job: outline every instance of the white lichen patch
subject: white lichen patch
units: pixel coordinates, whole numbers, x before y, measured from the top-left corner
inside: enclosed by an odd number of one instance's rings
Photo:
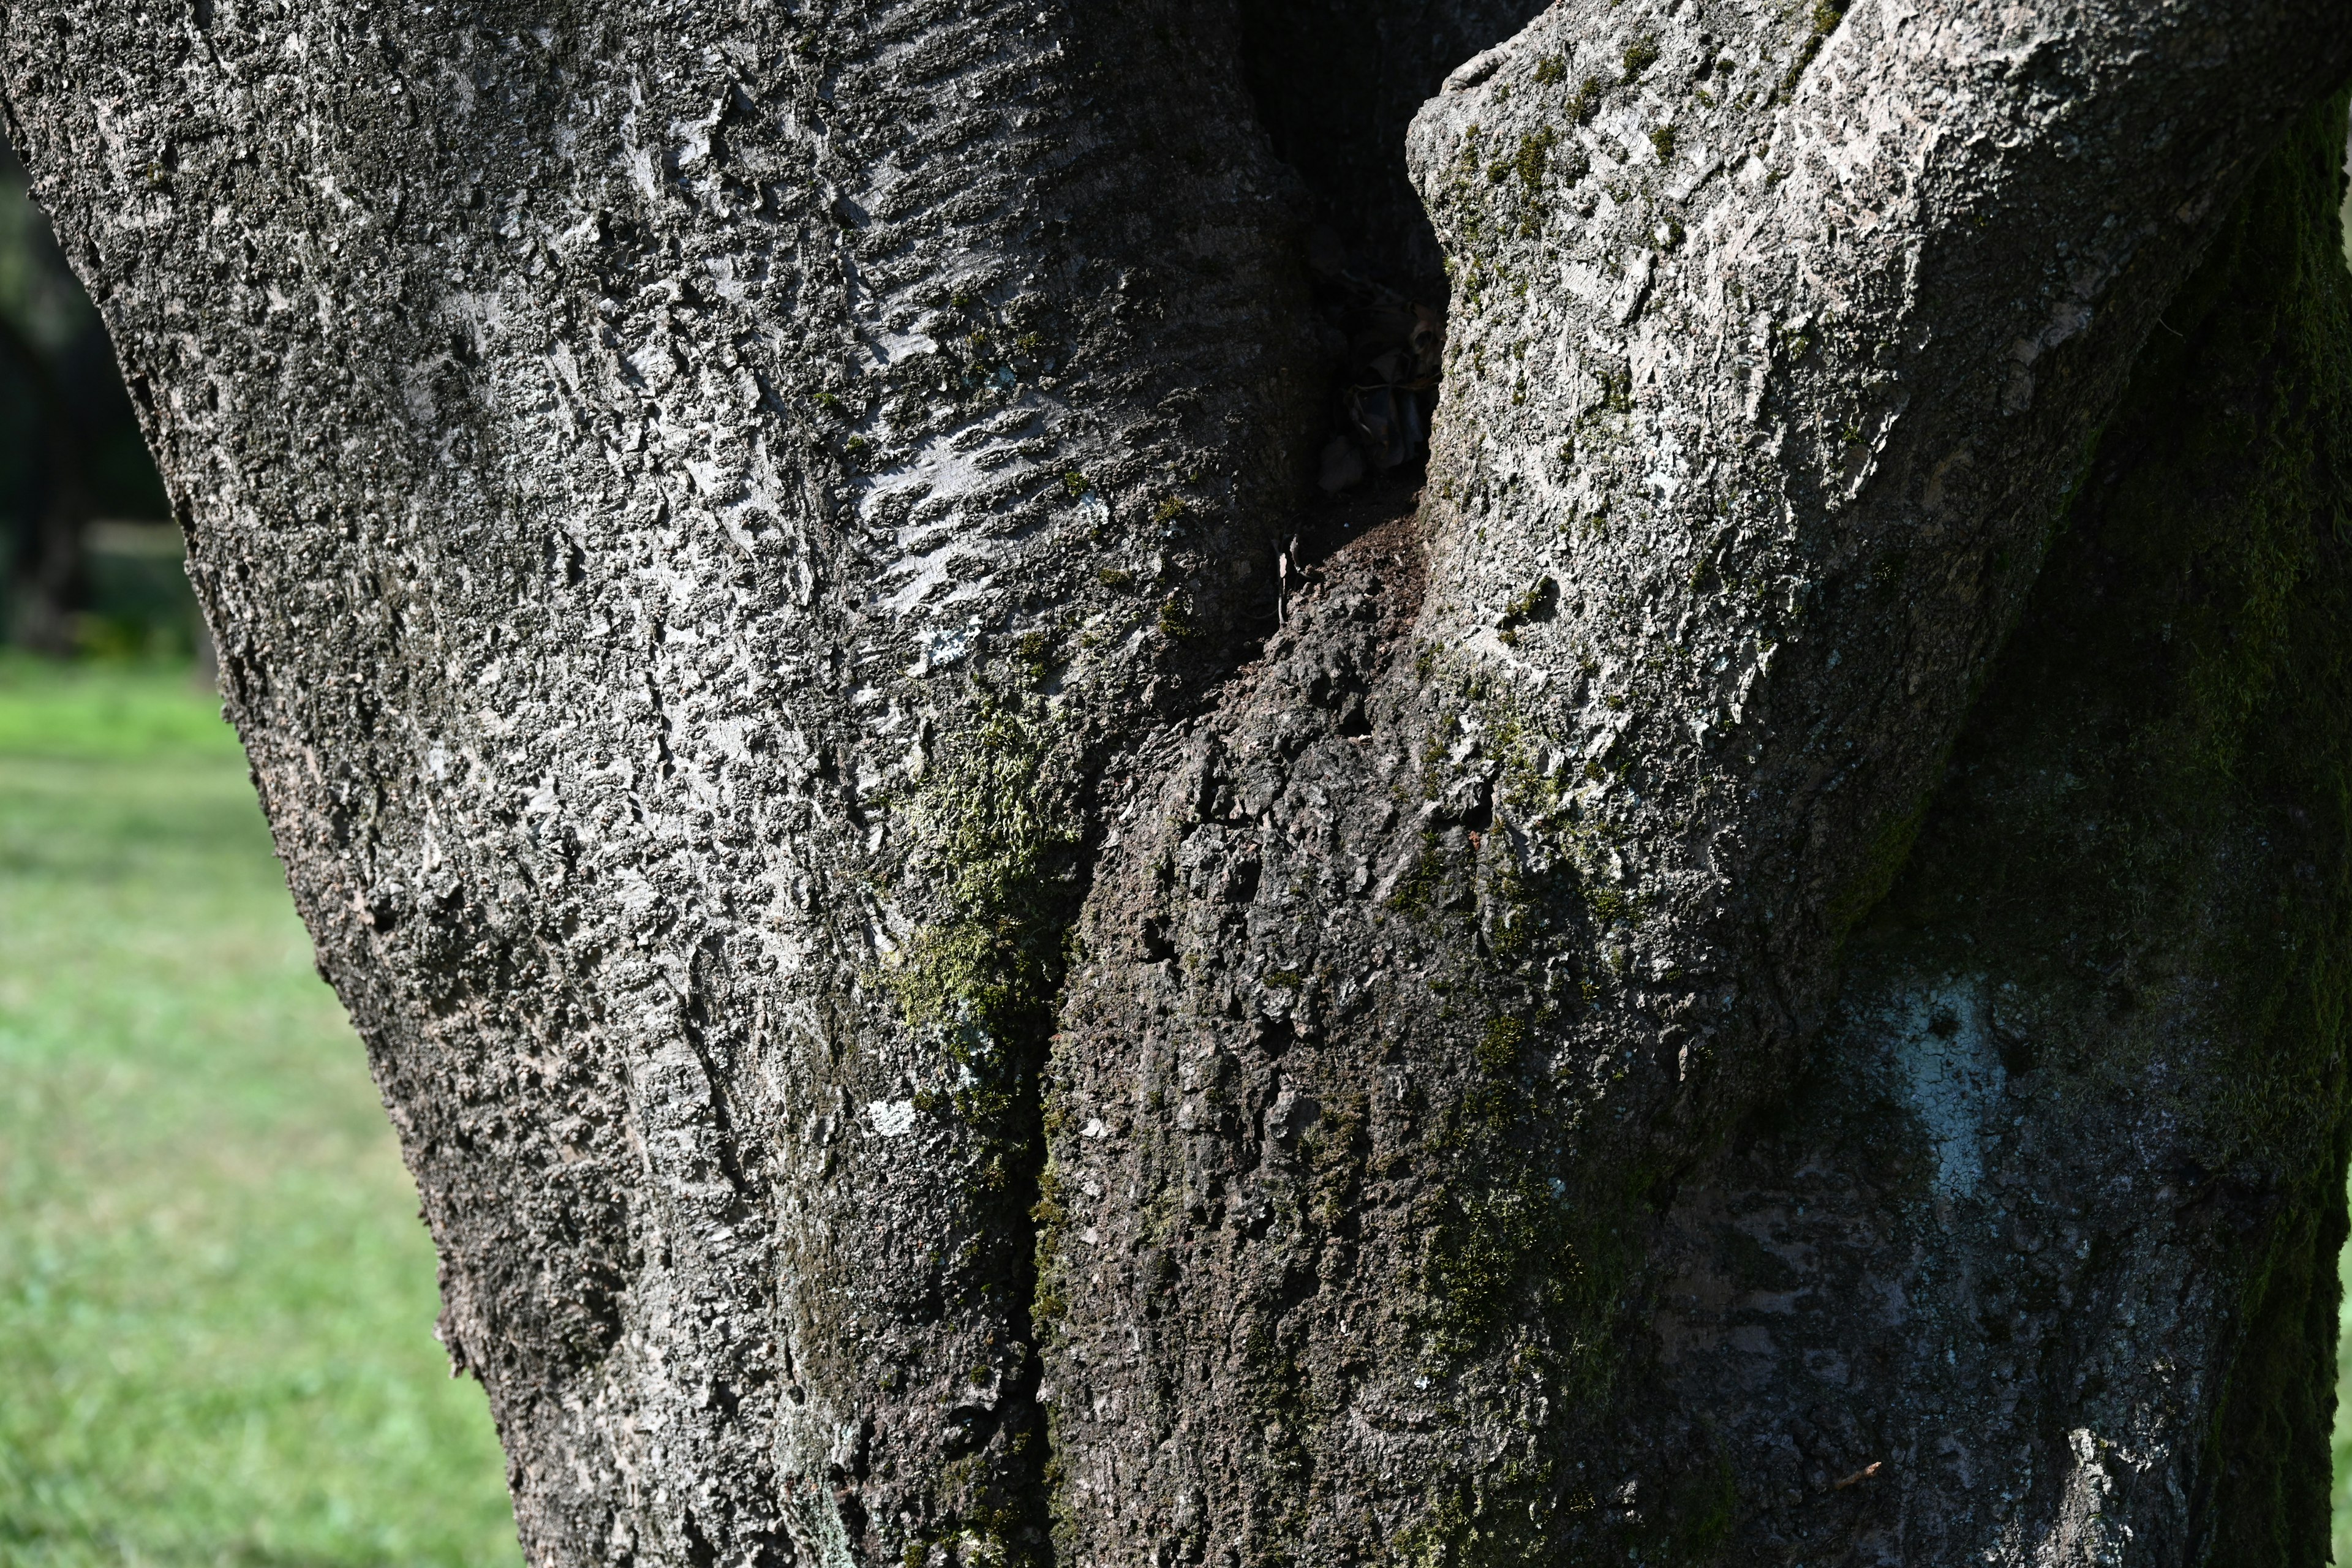
[[[1983,979],[1972,975],[1902,992],[1876,1015],[1906,1097],[1933,1142],[1937,1158],[1933,1182],[1938,1197],[1948,1199],[1973,1196],[1983,1182],[1983,1141],[2005,1086],[2005,1071],[1991,1036]]]

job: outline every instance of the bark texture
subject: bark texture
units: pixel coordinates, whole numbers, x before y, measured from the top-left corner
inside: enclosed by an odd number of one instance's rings
[[[114,333],[178,504],[236,719],[323,969],[359,1021],[444,1258],[444,1340],[489,1391],[532,1563],[1517,1561],[2305,1562],[2324,1540],[2333,1247],[2342,1239],[2347,310],[2335,216],[2352,27],[2319,0],[1823,5],[1798,16],[1707,0],[1375,5],[460,5],[406,13],[231,0],[149,9],[47,0],[0,16],[9,127]],[[1407,172],[1452,273],[1444,395],[1420,510],[1347,542],[1268,642],[1328,393],[1301,231],[1324,221],[1405,287],[1430,259]],[[1390,162],[1366,148],[1465,55]]]
[[[445,1342],[489,1387],[532,1562],[893,1557],[927,1538],[1042,1543],[1042,1464],[1027,1323],[1036,1076],[1098,757],[1198,692],[1238,620],[1273,607],[1268,519],[1288,498],[1310,385],[1274,174],[1242,95],[1228,13],[1213,6],[460,6],[401,13],[225,0],[134,14],[111,5],[12,6],[5,16],[13,129],[114,332],[178,500],[236,718],[321,961],[363,1032],[444,1258]]]
[[[2344,641],[2352,540],[2352,277],[2338,264],[2332,118],[2313,116],[2266,168],[2149,345],[2075,495],[2015,635],[1977,703],[1896,892],[1853,935],[1832,1027],[1789,1106],[1755,1123],[1675,1196],[1652,1245],[1649,1297],[1663,1377],[1738,1467],[1751,1519],[1801,1554],[1935,1562],[2038,1552],[2063,1562],[2319,1563],[2328,1552],[2327,1459],[2342,1201],[2347,763],[2340,734],[2352,685]],[[1876,1461],[1886,1471],[1840,1497],[1822,1489]]]
[[[2230,137],[2179,142],[2184,105],[2210,89],[2224,119],[2331,79],[2224,79],[2200,18],[1856,7],[1828,37],[1770,17],[1565,5],[1461,72],[1415,124],[1413,166],[1455,263],[1448,379],[1423,511],[1429,578],[1406,654],[1359,652],[1352,590],[1327,600],[1158,772],[1173,775],[1135,815],[1162,826],[1104,856],[1056,1059],[1045,1310],[1058,1309],[1053,1391],[1076,1557],[1232,1559],[1759,1553],[2097,1555],[2100,1507],[2074,1435],[2122,1444],[2185,1511],[2212,1474],[2191,1440],[2150,1447],[2078,1401],[2084,1362],[2056,1353],[2018,1388],[1976,1324],[1966,1384],[1928,1337],[1958,1302],[2000,1299],[1972,1248],[1923,1260],[1918,1205],[1946,1207],[1985,1133],[1986,992],[2026,978],[1922,952],[1862,969],[1825,1048],[1911,1062],[1916,1100],[1881,1137],[1938,1160],[1898,1173],[1788,1153],[1784,1179],[1826,1168],[1868,1191],[1785,1237],[1766,1226],[1781,1189],[1705,1163],[1792,1102],[1822,1116],[1867,1079],[1803,1048],[1832,1013],[1840,944],[1891,883],[2134,356],[2231,205]],[[2306,1226],[2340,1104],[2326,1081],[2285,1100],[2258,1080]],[[2191,1397],[2144,1365],[2113,1396],[2168,1432],[2205,1432],[2244,1342],[2216,1338]],[[2179,994],[2157,1016],[2181,1032],[2167,1067],[2077,1034],[2074,1049],[2132,1081],[2205,1082]],[[2068,1097],[2042,1135],[2125,1161],[2132,1112],[2095,1122]],[[2179,1311],[2235,1321],[2273,1273],[2253,1255]],[[2117,952],[2152,939],[2154,891],[2089,910]],[[1770,1243],[1791,1256],[1786,1359],[1763,1355]],[[2341,32],[2271,10],[2236,14],[2232,39],[2330,40]],[[2323,998],[2285,1055],[2323,1076],[2341,1046]],[[2262,1140],[2210,1125],[2179,1155],[2210,1172]],[[2021,868],[2046,847],[1975,837],[1952,858]],[[2140,956],[2152,973],[2223,973],[2210,951]],[[2250,1470],[2315,1462],[2310,1423]],[[2187,1258],[2149,1237],[2147,1271],[2185,1290]],[[2323,826],[2311,875],[2333,897],[2343,847]],[[1976,1422],[1955,1385],[2005,1409],[2029,1433]],[[2325,174],[2289,221],[2326,238]],[[2313,1308],[2310,1237],[2281,1300]],[[2150,1548],[2216,1527],[2215,1494]],[[2063,1286],[2045,1268],[2008,1282],[2053,1308]],[[2305,533],[2333,529],[2333,494],[2316,479]],[[2301,971],[2270,961],[2262,980],[2295,994]],[[1895,1372],[1864,1376],[1864,1329]],[[2328,773],[2297,808],[2332,809]],[[1868,1098],[1837,1126],[1875,1125]]]

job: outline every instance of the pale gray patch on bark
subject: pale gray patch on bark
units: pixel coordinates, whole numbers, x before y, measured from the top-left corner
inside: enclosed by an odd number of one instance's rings
[[[1402,650],[1368,623],[1366,584],[1402,568],[1348,559],[1198,732],[1174,743],[1131,809],[1139,826],[1099,866],[1055,1069],[1048,1298],[1063,1309],[1046,1361],[1076,1556],[1238,1557],[1589,1551],[1718,1531],[1756,1504],[1701,1456],[1723,1363],[1664,1390],[1643,1370],[1641,1254],[1677,1245],[1654,1215],[1693,1161],[1792,1083],[1833,1000],[1839,942],[1886,889],[2140,345],[2292,116],[2343,73],[2352,38],[2318,8],[1856,5],[1838,25],[1727,5],[1564,4],[1458,71],[1414,123],[1410,157],[1454,270],[1446,379],[1420,521],[1428,581]],[[1944,1062],[1874,1066],[1927,1121],[1956,1199],[1980,1188],[1988,1158],[1962,1124],[1993,1092]],[[1921,1479],[1907,1495],[1953,1549],[2038,1562],[2039,1534],[1976,1528],[1970,1495]],[[1859,1012],[1895,1011],[1960,977],[1896,971]],[[2143,1450],[2158,1489],[2200,1473],[2193,1444]],[[2219,1396],[2200,1373],[2160,1391],[2176,1414]],[[1760,1398],[1803,1400],[1792,1370]]]
[[[467,5],[396,14],[237,0],[146,10],[51,0],[0,18],[8,125],[114,335],[181,513],[229,699],[321,964],[359,1022],[443,1256],[444,1337],[490,1391],[531,1562],[993,1562],[1042,1554],[1049,1397],[1061,1549],[1077,1561],[1445,1549],[1514,1465],[1603,1449],[1584,1331],[1609,1320],[1570,1283],[1532,1303],[1457,1243],[1601,1219],[1786,1084],[1832,1005],[1836,942],[1883,889],[2138,344],[2281,127],[2352,60],[2339,17],[2321,4],[1856,5],[1836,27],[1727,4],[1561,4],[1458,73],[1413,123],[1410,165],[1454,273],[1446,392],[1421,519],[1356,544],[1250,670],[1219,688],[1272,606],[1271,545],[1303,472],[1322,394],[1292,241],[1299,190],[1255,124],[1228,6]],[[954,944],[1051,941],[1092,885],[1046,1101],[1053,1165],[1034,1195],[1035,1074]],[[2000,1171],[1966,1119],[1992,1092],[1941,1051],[1889,1072],[1967,1201]],[[1559,1551],[1656,1506],[1633,1476],[1593,1472],[1512,1506]],[[1456,1192],[1486,1072],[1525,1100],[1507,1187]],[[1033,1194],[1055,1338],[1041,1358],[1030,1325]],[[2082,1517],[2118,1472],[2095,1449],[2068,1473]],[[969,886],[972,843],[1018,860],[1018,886]],[[1434,56],[1506,14],[1444,6]],[[1495,892],[1549,877],[1578,889],[1572,909]],[[1430,60],[1416,43],[1379,89],[1382,115]],[[1367,231],[1412,264],[1393,192]],[[1970,977],[1895,973],[1886,1005]]]

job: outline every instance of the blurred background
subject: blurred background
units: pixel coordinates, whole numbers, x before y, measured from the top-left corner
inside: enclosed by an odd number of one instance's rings
[[[68,271],[11,156],[0,146],[0,1568],[82,1564],[519,1566],[498,1452],[478,1387],[452,1379],[434,1338],[435,1264],[357,1039],[312,967],[233,735],[219,719],[207,641],[181,567],[181,542],[93,308]],[[2352,1563],[2352,1419],[2340,1410],[2336,1433],[2336,1557]]]
[[[499,1452],[478,1386],[453,1380],[435,1339],[435,1262],[359,1043],[312,967],[233,733],[220,720],[207,645],[182,567],[181,543],[95,311],[65,267],[12,159],[0,163],[0,1568],[99,1565],[520,1568]]]
[[[204,633],[179,567],[180,541],[96,311],[63,262],[13,154],[0,145],[0,531],[5,555],[5,594],[0,596],[0,636],[12,647],[58,656],[201,659]]]

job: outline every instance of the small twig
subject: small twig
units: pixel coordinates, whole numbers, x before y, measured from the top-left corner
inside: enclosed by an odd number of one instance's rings
[[[1837,1491],[1844,1490],[1875,1476],[1882,1469],[1883,1461],[1874,1461],[1864,1468],[1833,1483],[1832,1489]]]

